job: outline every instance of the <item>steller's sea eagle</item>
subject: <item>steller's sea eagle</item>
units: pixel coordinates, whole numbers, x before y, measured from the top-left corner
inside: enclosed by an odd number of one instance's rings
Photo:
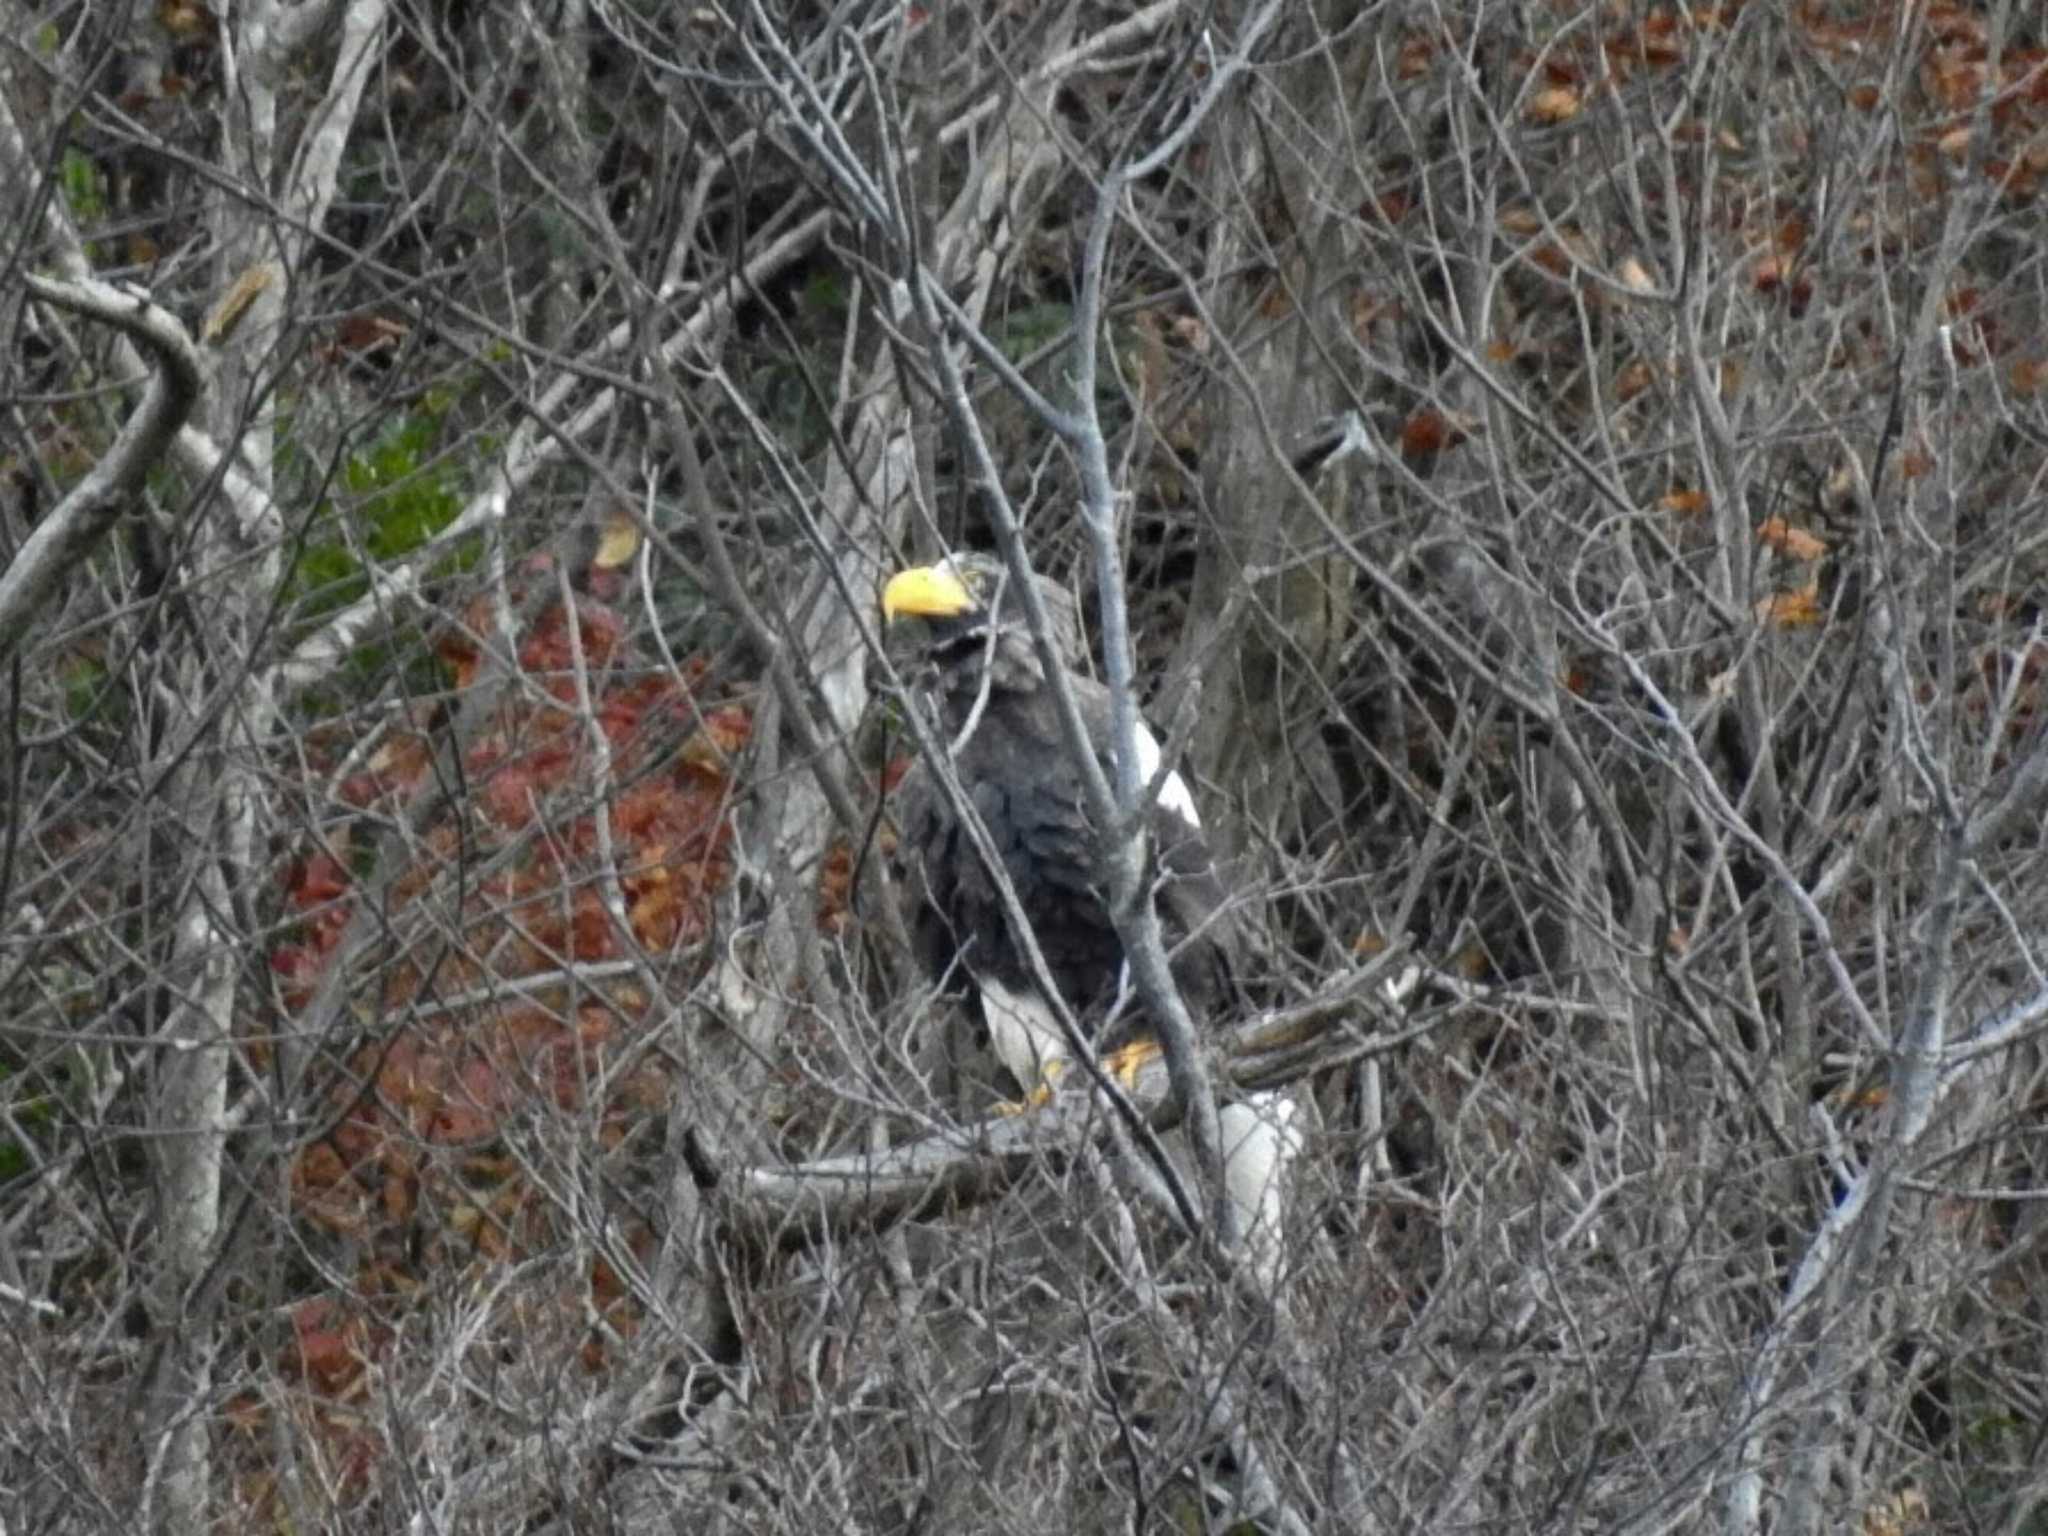
[[[1061,732],[1057,703],[1005,564],[991,555],[959,553],[892,577],[882,595],[885,623],[919,626],[912,682],[930,695],[938,728],[968,802],[978,814],[1065,1004],[1099,1048],[1123,1045],[1142,1029],[1101,877],[1102,840]],[[918,903],[912,933],[934,978],[971,984],[998,1056],[1029,1099],[1047,1092],[1070,1060],[1069,1045],[1012,934],[995,880],[948,797],[920,763],[901,789],[900,848]],[[1177,771],[1161,778],[1149,823],[1148,873],[1177,984],[1197,1025],[1222,1023],[1238,1006],[1236,916],[1217,874],[1190,789]],[[1276,1093],[1225,1106],[1219,1117],[1227,1187],[1255,1274],[1270,1292],[1280,1269],[1280,1215],[1286,1164],[1300,1148],[1291,1101]],[[1067,594],[1041,577],[1039,586],[1078,711],[1104,771],[1114,778],[1111,702],[1107,687],[1071,667],[1081,651],[1079,619]],[[1150,785],[1158,775],[1161,748],[1141,721],[1136,742],[1139,777]]]

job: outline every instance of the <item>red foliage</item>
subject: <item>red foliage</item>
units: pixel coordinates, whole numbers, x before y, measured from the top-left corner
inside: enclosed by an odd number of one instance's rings
[[[709,933],[713,902],[732,877],[730,816],[737,763],[753,724],[743,703],[702,699],[709,668],[697,661],[678,674],[641,665],[620,614],[584,596],[572,608],[551,604],[516,645],[518,678],[489,679],[486,658],[501,655],[489,607],[474,603],[437,646],[460,690],[497,685],[500,695],[460,750],[467,799],[433,814],[419,830],[409,865],[390,876],[378,899],[378,922],[407,932],[408,914],[433,899],[453,910],[423,918],[424,929],[456,938],[393,951],[374,996],[356,1000],[357,1019],[406,1018],[405,1024],[354,1049],[333,1097],[334,1127],[295,1159],[291,1191],[299,1215],[361,1244],[364,1290],[408,1295],[437,1266],[522,1257],[547,1243],[552,1208],[499,1143],[509,1119],[544,1114],[588,1116],[602,1144],[617,1141],[629,1119],[654,1112],[667,1095],[658,1056],[622,1057],[661,1015],[647,989],[630,976],[571,986],[565,968],[647,953],[671,973]],[[286,1010],[302,1009],[315,994],[358,903],[346,823],[283,868],[285,905],[297,927],[269,958]],[[448,722],[421,709],[396,724],[340,783],[341,805],[404,815],[415,796],[440,794],[450,776],[433,770]],[[321,1401],[340,1402],[356,1391],[381,1338],[333,1298],[316,1298],[295,1311],[288,1369]],[[630,1309],[617,1291],[598,1298],[615,1332],[631,1333]],[[331,732],[312,755],[345,762],[348,742]]]
[[[1402,453],[1409,462],[1431,463],[1443,452],[1464,443],[1470,436],[1471,422],[1427,407],[1416,409],[1403,423],[1398,436]]]
[[[339,1301],[330,1297],[313,1297],[290,1310],[292,1338],[279,1365],[288,1378],[297,1378],[330,1397],[342,1398],[353,1394],[368,1364],[389,1347],[392,1338],[388,1329],[374,1328],[364,1316],[347,1312]]]

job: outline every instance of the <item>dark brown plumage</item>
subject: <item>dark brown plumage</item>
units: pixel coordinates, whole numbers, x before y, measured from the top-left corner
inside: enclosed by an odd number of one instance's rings
[[[1122,949],[1108,909],[1100,837],[1086,806],[1079,772],[1067,753],[1054,696],[1004,566],[990,555],[955,555],[937,565],[903,573],[891,583],[884,603],[891,620],[915,620],[912,677],[928,695],[962,787],[984,824],[1063,999],[1090,1032],[1100,1027],[1126,984]],[[931,972],[967,982],[984,995],[999,988],[1008,1007],[1035,991],[1024,953],[1010,932],[995,881],[950,801],[920,762],[901,791],[901,848],[920,902],[914,928]],[[1183,996],[1199,1022],[1235,1009],[1233,918],[1185,783],[1176,772],[1164,780],[1150,816],[1152,887]],[[1068,667],[1067,681],[1104,771],[1113,772],[1110,697],[1103,684]],[[1040,1037],[1026,1049],[991,1015],[998,1051],[1027,1089],[1036,1084],[1029,1062],[1059,1058]],[[1079,656],[1079,629],[1070,599],[1043,580],[1040,588],[1068,659]],[[1141,723],[1138,767],[1148,778],[1156,772],[1160,749]],[[1115,1032],[1120,1040],[1136,1020],[1126,1019]]]
[[[963,554],[895,576],[882,595],[885,620],[915,622],[912,678],[929,702],[961,789],[986,831],[1060,994],[1098,1050],[1145,1031],[1141,1010],[1129,1005],[1104,1035],[1129,983],[1106,897],[1101,830],[1089,815],[1079,772],[1068,753],[1054,692],[1004,564],[990,556]],[[974,991],[998,1056],[1029,1095],[1048,1089],[1072,1053],[1012,927],[989,863],[928,763],[919,762],[899,793],[900,850],[920,906],[913,928],[933,977]],[[1171,772],[1163,778],[1150,812],[1149,881],[1179,988],[1198,1026],[1221,1024],[1237,1012],[1235,921],[1184,780]],[[1225,1189],[1255,1277],[1271,1293],[1283,1273],[1282,1211],[1287,1169],[1302,1147],[1291,1100],[1268,1092],[1223,1107],[1218,1116]],[[1107,688],[1076,670],[1082,647],[1075,608],[1059,588],[1040,582],[1061,666],[1097,759],[1114,779],[1111,703]],[[1141,723],[1136,747],[1139,775],[1149,784],[1158,772],[1161,749]]]

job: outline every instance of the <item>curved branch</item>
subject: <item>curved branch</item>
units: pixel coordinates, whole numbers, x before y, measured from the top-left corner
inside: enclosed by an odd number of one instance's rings
[[[156,366],[141,402],[122,428],[108,452],[37,526],[0,577],[0,661],[13,654],[64,577],[108,531],[128,500],[138,493],[150,468],[165,454],[196,405],[205,383],[197,347],[179,320],[140,292],[88,279],[65,281],[24,273],[26,289],[35,298],[91,320],[114,326],[155,360]]]

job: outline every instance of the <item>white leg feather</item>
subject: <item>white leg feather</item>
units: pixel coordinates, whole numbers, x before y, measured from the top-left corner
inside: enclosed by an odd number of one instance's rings
[[[983,1012],[996,1054],[1027,1096],[1059,1074],[1069,1059],[1065,1037],[1049,1007],[1036,992],[1018,992],[985,978],[977,978]]]
[[[1304,1149],[1304,1137],[1294,1122],[1300,1107],[1284,1093],[1268,1092],[1223,1107],[1219,1115],[1226,1193],[1252,1275],[1266,1295],[1275,1295],[1285,1267],[1284,1216],[1291,1165]],[[982,1007],[996,1055],[1027,1096],[1055,1078],[1071,1060],[1065,1037],[1050,1009],[1036,992],[1019,992],[984,978],[978,980]]]
[[[1225,1190],[1242,1237],[1244,1257],[1263,1292],[1275,1296],[1285,1267],[1284,1216],[1291,1164],[1304,1148],[1303,1132],[1293,1123],[1300,1106],[1278,1092],[1254,1095],[1245,1102],[1224,1106],[1218,1118],[1224,1158]]]

